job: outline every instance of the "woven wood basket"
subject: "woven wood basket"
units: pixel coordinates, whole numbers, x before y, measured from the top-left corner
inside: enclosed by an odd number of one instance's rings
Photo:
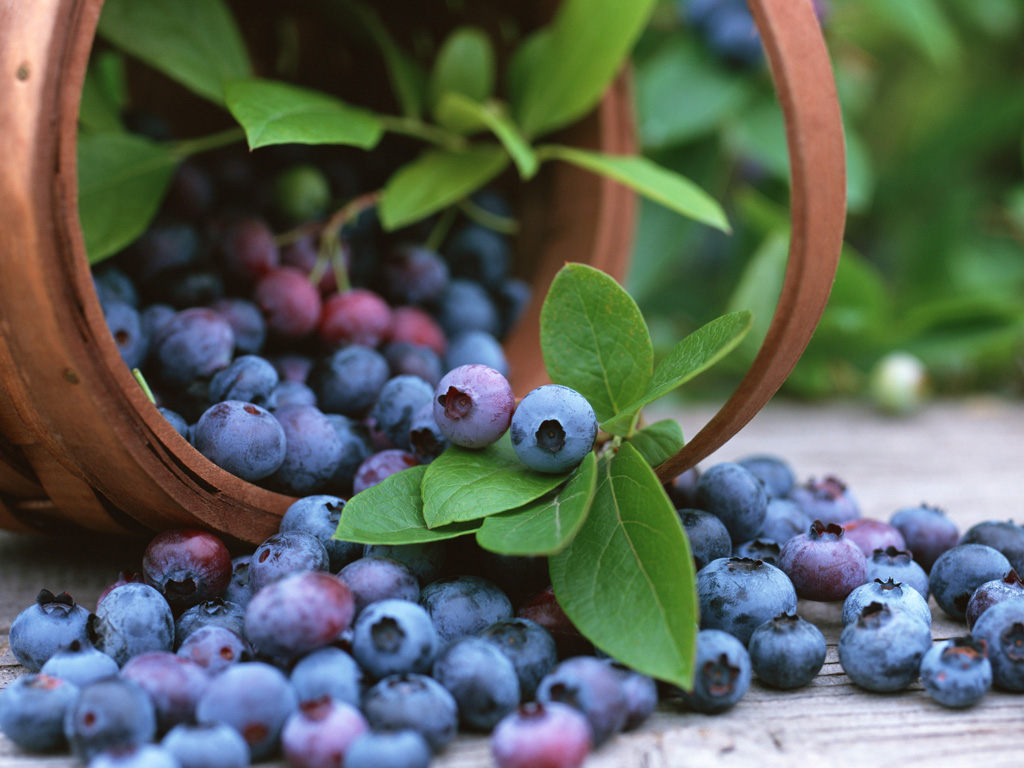
[[[0,310],[0,527],[66,534],[82,529],[105,534],[145,536],[170,527],[197,526],[214,530],[233,540],[256,543],[273,533],[292,498],[248,484],[213,465],[181,438],[146,398],[123,363],[110,336],[92,283],[77,212],[76,140],[79,99],[102,0],[3,0],[0,4]],[[700,461],[734,435],[775,393],[804,349],[825,306],[840,252],[845,212],[845,172],[842,128],[830,63],[810,0],[749,0],[767,52],[786,122],[792,173],[792,237],[784,288],[768,336],[749,372],[722,410],[681,452],[657,469],[665,479]],[[533,273],[535,295],[542,297],[555,273],[565,261],[587,262],[622,280],[627,267],[634,217],[634,199],[622,186],[558,164],[524,190],[522,246],[539,254]],[[628,78],[623,76],[612,87],[598,108],[560,140],[612,153],[633,153],[635,146]],[[545,380],[538,342],[539,300],[505,346],[515,371],[515,391],[524,392]]]

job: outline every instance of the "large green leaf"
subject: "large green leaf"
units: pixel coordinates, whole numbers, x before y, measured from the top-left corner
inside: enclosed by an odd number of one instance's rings
[[[641,455],[650,466],[655,467],[662,463],[679,451],[684,445],[684,438],[681,426],[678,422],[672,419],[664,419],[649,425],[637,431],[627,440]]]
[[[258,79],[247,79],[225,83],[225,94],[227,107],[245,131],[250,149],[269,145],[293,143],[308,144],[336,144],[351,145],[366,149],[374,147],[382,137],[383,127],[375,113],[349,105],[327,94],[277,81]]]
[[[568,548],[549,559],[552,584],[561,607],[578,629],[600,649],[636,670],[688,689],[691,684],[698,616],[693,560],[680,520],[654,472],[640,454],[627,442],[612,456],[599,461],[597,487],[590,513]]]
[[[488,98],[493,94],[495,73],[495,56],[490,40],[484,31],[476,27],[464,26],[454,29],[445,40],[439,51],[431,74],[429,86],[432,103],[436,105],[445,94],[452,93],[460,94],[471,100],[479,102]]]
[[[439,122],[456,130],[477,130],[481,127],[490,130],[506,149],[524,180],[532,178],[538,170],[539,161],[532,148],[509,117],[502,104],[493,101],[485,103],[477,102],[459,93],[448,93],[441,98],[436,111]]]
[[[582,117],[596,105],[622,67],[656,4],[656,0],[563,0],[547,32],[542,38],[528,37],[530,66],[515,68],[516,87],[509,87],[513,97],[513,113],[527,135],[536,136],[565,126]]]
[[[502,147],[492,144],[481,144],[462,150],[430,150],[394,173],[385,186],[379,208],[382,224],[386,230],[393,230],[415,222],[463,199],[498,176],[508,165],[509,157]]]
[[[476,536],[478,544],[485,549],[505,555],[553,555],[564,549],[576,534],[583,523],[592,503],[596,486],[596,455],[591,451],[563,487],[535,501],[513,510],[486,518]]]
[[[380,483],[354,495],[344,507],[334,538],[357,543],[398,545],[428,542],[452,538],[472,532],[479,527],[479,523],[459,523],[431,530],[427,528],[423,515],[423,502],[421,494],[421,483],[427,467],[419,466],[403,470],[390,476]]]
[[[681,214],[725,232],[731,231],[725,212],[715,200],[691,180],[644,157],[611,155],[558,145],[544,145],[536,149],[537,154],[542,160],[559,159],[619,182],[640,194]]]
[[[624,408],[612,418],[601,424],[602,428],[614,434],[622,434],[623,430],[628,430],[642,408],[688,381],[711,366],[735,348],[750,329],[753,317],[749,311],[740,311],[725,315],[709,322],[680,341],[658,365],[644,394],[637,400]]]
[[[227,5],[219,0],[105,0],[98,26],[99,35],[180,83],[197,94],[217,104],[223,104],[223,83],[251,76],[251,66],[243,40]]]
[[[124,131],[120,113],[126,102],[126,89],[123,57],[119,52],[107,50],[99,53],[92,57],[83,86],[79,111],[79,123],[83,129],[109,133]]]
[[[541,310],[541,346],[547,372],[553,382],[575,389],[589,401],[599,421],[607,421],[644,394],[652,375],[653,349],[646,324],[636,303],[614,279],[595,268],[580,264],[568,264],[556,275]]]
[[[119,251],[143,233],[158,210],[179,162],[179,157],[171,147],[151,141],[143,137],[125,133],[81,133],[78,140],[79,214],[90,264],[95,263]]]
[[[428,466],[423,482],[424,517],[427,525],[433,528],[451,523],[475,520],[517,508],[544,495],[565,481],[566,474],[543,474],[529,469],[517,458],[507,432],[498,442],[481,450],[473,450],[451,446]]]

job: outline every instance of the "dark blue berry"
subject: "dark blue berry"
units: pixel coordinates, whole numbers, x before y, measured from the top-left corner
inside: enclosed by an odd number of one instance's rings
[[[19,613],[10,627],[8,640],[11,651],[20,664],[31,672],[38,672],[44,663],[57,652],[69,648],[76,642],[80,646],[90,644],[87,628],[90,617],[89,611],[75,604],[73,599],[66,592],[56,595],[44,589],[39,592],[35,603]]]
[[[944,510],[923,504],[915,507],[908,507],[895,511],[889,522],[901,531],[909,551],[913,554],[914,560],[921,564],[925,571],[929,571],[935,561],[941,554],[959,543],[960,533],[955,523],[947,517]]]
[[[450,692],[458,705],[460,723],[471,729],[489,731],[505,716],[514,710],[520,703],[520,690],[518,677],[511,661],[493,644],[479,637],[463,637],[450,644],[433,663],[432,676]]]
[[[50,657],[41,667],[40,673],[61,679],[80,687],[115,674],[120,670],[116,661],[90,644],[73,641],[67,649],[59,651]]]
[[[341,459],[342,445],[337,433],[331,423],[318,408],[307,405],[289,405],[278,409],[272,414],[283,426],[286,444],[285,457],[279,468],[267,479],[268,484],[282,491],[301,496],[319,492],[326,486],[333,476]]]
[[[355,476],[360,466],[372,453],[368,431],[365,426],[341,414],[325,414],[334,428],[341,443],[341,458],[329,483],[329,487],[345,494],[351,494]]]
[[[972,638],[985,642],[992,668],[994,686],[1004,690],[1018,692],[1024,691],[1024,601],[1008,600],[993,605],[978,618],[971,631]]]
[[[319,539],[311,534],[297,531],[290,531],[272,535],[258,546],[249,563],[248,575],[250,584],[255,593],[266,585],[291,573],[306,571],[328,571],[330,562],[327,551]]]
[[[748,470],[736,463],[722,462],[709,467],[699,478],[696,490],[696,506],[713,514],[721,520],[729,532],[733,543],[737,544],[754,538],[764,523],[768,499],[763,483]]]
[[[839,658],[845,673],[857,685],[867,690],[878,692],[892,692],[905,689],[918,679],[921,660],[932,644],[930,629],[921,619],[906,611],[893,610],[879,603],[872,603],[863,609],[857,620],[846,625],[841,634],[838,643]]]
[[[388,380],[383,386],[370,414],[390,442],[396,447],[403,450],[410,450],[409,432],[413,416],[425,405],[432,403],[434,395],[434,388],[420,377],[409,375],[401,375]]]
[[[757,538],[740,544],[733,548],[732,555],[734,557],[758,560],[777,567],[781,553],[781,546],[773,540]]]
[[[130,583],[121,586],[110,592],[97,607],[96,618],[90,622],[90,633],[97,648],[109,655],[122,666],[132,657],[152,651],[171,651],[174,644],[174,621],[171,608],[160,592],[147,584]]]
[[[458,709],[455,700],[443,686],[432,678],[418,674],[402,674],[386,677],[367,691],[362,702],[363,711],[371,727],[375,730],[415,730],[425,739],[435,753],[444,749],[456,736],[458,724]]]
[[[513,612],[510,600],[492,581],[474,575],[464,575],[441,579],[428,584],[421,589],[420,602],[430,616],[442,645],[467,635],[474,635],[493,623],[513,618]]]
[[[315,392],[306,384],[298,381],[282,381],[274,387],[267,400],[267,408],[272,411],[276,411],[287,406],[299,405],[316,407],[318,403]]]
[[[196,381],[207,379],[230,363],[234,347],[234,335],[230,325],[221,315],[210,309],[198,307],[181,310],[163,326],[152,341],[154,358],[160,378],[169,385],[184,387]]]
[[[160,406],[158,409],[176,431],[187,440],[189,439],[189,425],[183,416],[172,410]]]
[[[357,615],[369,604],[385,599],[398,599],[410,601],[414,603],[418,601],[420,592],[419,582],[409,567],[395,559],[380,557],[362,557],[346,565],[337,575],[339,579],[348,586],[353,596]]]
[[[243,635],[245,606],[219,598],[215,598],[192,607],[182,613],[175,621],[175,644],[178,648],[193,633],[206,626],[219,626],[229,630],[238,635]]]
[[[894,611],[900,610],[909,612],[930,627],[932,623],[931,611],[926,599],[910,586],[899,583],[891,578],[885,581],[877,579],[864,584],[853,590],[844,601],[842,612],[842,621],[844,626],[857,620],[865,607],[872,603],[884,604]]]
[[[363,546],[334,538],[345,503],[344,499],[331,495],[313,495],[298,499],[286,510],[279,527],[280,532],[298,531],[313,535],[325,546],[329,559],[329,570],[335,573],[362,555]]]
[[[317,395],[320,406],[325,412],[336,413],[352,417],[359,417],[371,407],[376,400],[382,387],[390,377],[390,369],[384,357],[375,350],[358,346],[341,348],[312,370],[310,383]]]
[[[573,389],[559,385],[544,385],[529,392],[520,402],[512,415],[510,430],[512,446],[519,459],[530,468],[541,472],[556,473],[566,472],[578,466],[592,449],[596,439],[598,426],[593,408],[585,398]]]
[[[250,765],[249,748],[245,740],[234,728],[222,723],[204,725],[180,724],[172,728],[162,739],[161,746],[175,757],[183,768],[245,768]]]
[[[404,375],[413,375],[419,377],[435,388],[443,374],[441,359],[437,352],[426,346],[403,341],[389,343],[384,349],[383,353],[393,376]]]
[[[627,731],[639,727],[653,713],[658,701],[658,689],[656,681],[652,678],[636,671],[610,658],[603,659],[617,674],[626,699],[627,717],[623,729]]]
[[[245,554],[232,559],[232,577],[223,595],[224,600],[235,603],[244,607],[248,602],[253,592],[248,579],[248,571],[251,558],[251,554]]]
[[[789,495],[790,500],[795,501],[812,520],[820,520],[826,523],[843,524],[859,518],[861,514],[858,503],[844,482],[830,475],[823,478],[814,478],[802,485],[793,488]]]
[[[951,708],[966,708],[979,702],[992,685],[992,668],[987,653],[986,645],[968,636],[942,640],[927,651],[921,661],[920,674],[923,687],[930,697],[941,705]]]
[[[64,721],[64,733],[73,753],[82,761],[87,761],[100,753],[116,747],[144,744],[153,740],[157,731],[157,721],[154,707],[148,695],[135,683],[119,677],[112,677],[84,686],[73,704],[67,711]]]
[[[594,747],[598,746],[623,729],[629,714],[627,701],[618,673],[601,660],[591,656],[577,656],[562,661],[543,678],[537,690],[537,700],[542,703],[557,702],[572,706],[584,714],[592,728]]]
[[[919,592],[926,600],[929,596],[928,577],[921,565],[913,559],[912,553],[905,551],[900,551],[893,547],[888,547],[883,550],[875,550],[867,560],[866,582],[878,579],[884,581],[890,578],[897,582],[905,583]]]
[[[948,615],[956,619],[965,620],[968,601],[975,590],[986,582],[997,579],[1010,570],[1010,564],[1005,556],[991,547],[981,544],[963,544],[954,547],[942,553],[933,563],[929,576],[929,588],[939,606]]]
[[[1024,529],[1010,521],[997,521],[991,520],[976,524],[963,533],[959,544],[974,543],[988,545],[1001,552],[1009,561],[1012,568],[1019,572],[1024,572]]]
[[[982,613],[994,604],[1009,599],[1018,599],[1024,597],[1024,584],[1014,568],[998,579],[986,582],[976,588],[969,599],[965,613],[968,628],[972,628]]]
[[[749,689],[752,671],[749,653],[743,643],[733,635],[717,629],[702,629],[697,636],[693,686],[691,691],[679,690],[682,701],[689,709],[707,714],[716,714],[726,711],[736,705]]]
[[[382,557],[394,559],[408,567],[416,577],[421,586],[437,580],[442,574],[447,561],[448,543],[442,540],[415,544],[395,545],[364,545],[363,557]]]
[[[410,422],[408,440],[410,450],[421,463],[425,464],[440,456],[449,445],[449,441],[441,430],[434,415],[433,396],[430,402],[426,403],[414,413]]]
[[[65,715],[79,696],[79,685],[44,673],[23,676],[10,683],[0,694],[0,731],[20,748],[28,752],[41,752],[58,750],[66,746],[66,741],[63,726]]]
[[[432,757],[432,752],[428,743],[418,732],[410,730],[366,732],[357,737],[350,745],[345,756],[345,768],[428,768]]]
[[[355,624],[352,641],[352,654],[369,676],[376,679],[400,673],[428,673],[441,646],[440,639],[429,614],[419,604],[399,599],[388,599],[371,603],[360,614]]]
[[[419,460],[412,453],[399,449],[386,449],[373,454],[360,464],[353,479],[352,487],[355,494],[378,484],[392,475],[403,470],[420,464]]]
[[[250,300],[233,297],[222,299],[213,303],[211,308],[223,316],[231,327],[234,334],[236,352],[246,355],[258,354],[262,350],[267,334],[266,323],[258,306]],[[247,399],[245,398],[221,398],[225,399]]]
[[[450,337],[448,347],[444,357],[444,368],[449,370],[466,365],[480,364],[494,369],[507,376],[509,372],[509,364],[501,345],[493,334],[477,330],[465,330]]]
[[[248,647],[240,634],[226,627],[213,624],[209,624],[197,628],[186,637],[177,649],[177,655],[190,660],[207,670],[210,675],[217,675],[230,665],[243,661],[249,653]]]
[[[453,277],[468,279],[492,288],[498,287],[506,277],[510,263],[510,252],[507,238],[493,230],[478,224],[467,224],[454,233],[443,249],[443,253],[449,265]]]
[[[397,304],[420,304],[433,301],[442,296],[449,284],[449,267],[437,252],[415,245],[403,245],[391,251],[385,260],[383,271],[389,297]]]
[[[813,624],[803,619],[794,612],[781,614],[759,626],[751,636],[748,648],[753,671],[765,684],[777,688],[789,689],[802,686],[810,682],[822,668],[826,656],[827,644],[822,632]]]
[[[797,595],[792,582],[780,569],[759,560],[729,557],[712,561],[697,574],[697,591],[700,608],[700,624],[702,629],[720,629],[734,635],[746,645],[754,630],[766,621],[782,613],[796,611]]]
[[[206,669],[193,661],[171,653],[162,651],[141,654],[129,659],[120,672],[122,678],[133,682],[146,692],[153,704],[157,719],[158,732],[165,732],[175,725],[193,721],[197,702],[208,686],[211,678]]]
[[[437,301],[437,319],[443,329],[450,337],[456,334],[479,331],[495,337],[500,330],[500,318],[496,307],[488,292],[481,284],[471,280],[458,278],[451,280]]]
[[[552,634],[535,621],[523,618],[512,618],[493,623],[482,630],[479,636],[494,645],[506,655],[513,664],[519,680],[522,702],[533,700],[539,681],[554,668],[558,661],[557,648]]]
[[[286,432],[279,421],[269,411],[255,404],[241,401],[225,401],[211,407],[203,413],[195,427],[192,442],[200,452],[218,466],[245,480],[254,481],[269,477],[281,467],[287,456],[288,449]]]
[[[363,672],[355,660],[347,652],[335,647],[325,647],[317,650],[301,658],[293,667],[290,674],[290,680],[300,703],[327,698],[358,706],[362,690]]]
[[[736,463],[748,470],[764,483],[769,499],[781,499],[787,497],[794,487],[796,483],[795,473],[789,464],[783,459],[774,455],[758,454],[739,459]]]
[[[149,340],[144,330],[138,310],[129,304],[119,301],[107,301],[102,304],[105,319],[110,333],[125,364],[130,368],[139,368],[144,362],[148,352]]]
[[[781,498],[769,498],[766,509],[765,519],[756,537],[777,542],[780,546],[785,544],[790,538],[802,534],[808,530],[813,520],[797,503],[789,499]]]
[[[211,403],[233,400],[248,402],[266,407],[270,396],[279,381],[279,376],[273,365],[264,358],[254,355],[244,355],[234,359],[231,364],[217,372],[210,381],[209,396]]]

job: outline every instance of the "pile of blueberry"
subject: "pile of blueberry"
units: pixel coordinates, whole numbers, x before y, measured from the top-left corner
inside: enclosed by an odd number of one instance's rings
[[[127,366],[140,369],[164,415],[203,455],[243,479],[295,497],[321,492],[346,496],[395,470],[430,461],[446,447],[429,416],[435,387],[448,370],[479,363],[507,375],[509,366],[500,343],[530,299],[529,284],[513,275],[509,237],[468,217],[433,220],[397,233],[384,233],[377,222],[372,195],[360,197],[358,175],[373,173],[331,149],[287,146],[249,155],[228,150],[183,164],[155,223],[131,247],[94,269],[94,281],[110,331]],[[474,197],[470,208],[491,224],[512,223],[510,207],[500,194],[487,189]],[[348,201],[366,199],[366,206],[350,206],[350,216],[338,226],[325,224]]]

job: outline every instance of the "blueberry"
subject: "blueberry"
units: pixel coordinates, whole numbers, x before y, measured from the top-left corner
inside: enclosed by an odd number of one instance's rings
[[[981,544],[963,544],[955,546],[939,555],[933,564],[929,576],[929,588],[939,606],[948,616],[965,621],[967,604],[973,592],[984,583],[999,578],[1011,568],[1006,556],[991,547]]]
[[[866,581],[866,559],[857,545],[845,539],[843,529],[838,525],[831,523],[827,525],[816,519],[808,532],[790,539],[784,546],[780,555],[779,566],[790,578],[800,598],[819,601],[833,601],[844,600],[849,593]]]
[[[273,365],[264,358],[254,355],[243,355],[236,358],[226,367],[217,372],[210,381],[209,396],[211,403],[233,400],[248,402],[266,407],[271,394],[279,382],[279,376]]]
[[[359,706],[363,676],[363,672],[355,660],[347,653],[339,648],[329,646],[312,652],[301,658],[293,667],[290,674],[290,680],[300,703],[326,698]]]
[[[993,605],[979,617],[972,629],[971,634],[974,639],[985,642],[992,667],[994,685],[1004,690],[1018,692],[1024,691],[1024,602],[1016,600],[1008,600]]]
[[[210,675],[217,675],[230,665],[238,663],[245,659],[248,654],[248,647],[240,634],[226,627],[213,624],[209,624],[197,628],[184,639],[176,651],[178,656],[192,661],[207,670]]]
[[[699,478],[696,490],[696,506],[713,514],[721,520],[729,532],[734,544],[753,539],[765,521],[768,498],[764,485],[753,473],[736,463],[722,462],[709,467]]]
[[[459,334],[473,332],[483,332],[494,337],[500,330],[500,318],[494,302],[487,291],[481,284],[471,280],[457,278],[450,281],[437,301],[437,320],[449,337]]]
[[[926,600],[929,596],[928,577],[921,565],[914,560],[912,554],[907,551],[900,551],[893,547],[888,547],[883,550],[875,550],[867,561],[867,581],[878,579],[884,581],[890,578],[898,582],[907,584],[919,592]]]
[[[1001,552],[1009,561],[1012,568],[1019,572],[1024,572],[1024,529],[1010,521],[997,521],[991,520],[975,524],[964,533],[959,542],[960,544],[973,543],[988,545]]]
[[[347,345],[359,345],[375,349],[390,336],[392,317],[391,307],[376,293],[365,289],[357,288],[341,293],[336,293],[328,297],[324,303],[319,328],[319,335],[322,342],[332,349]]]
[[[463,637],[450,644],[438,657],[433,664],[432,676],[450,692],[458,705],[460,723],[473,730],[489,731],[505,716],[514,710],[520,703],[520,690],[518,676],[511,660],[493,644],[479,637]]]
[[[694,509],[680,509],[678,513],[688,539],[695,569],[699,571],[709,563],[720,558],[728,557],[732,551],[732,541],[728,530],[718,517],[707,511]]]
[[[365,732],[352,741],[345,756],[345,768],[428,768],[432,757],[430,746],[418,732],[410,730]]]
[[[770,499],[782,499],[788,496],[796,484],[796,479],[792,468],[783,458],[766,454],[758,454],[739,459],[736,463],[745,468],[761,480]]]
[[[741,67],[752,67],[761,63],[765,58],[759,34],[749,10],[743,5],[723,5],[717,7],[708,22],[705,35],[711,48],[727,63]]]
[[[56,596],[45,588],[39,592],[35,603],[19,613],[10,627],[8,640],[11,651],[20,664],[31,672],[38,672],[44,663],[57,652],[70,648],[76,641],[80,646],[90,644],[87,626],[91,614],[84,608],[75,604],[73,599],[65,592]]]
[[[907,611],[892,610],[886,605],[872,603],[863,609],[857,620],[845,625],[838,642],[839,658],[845,673],[857,685],[869,691],[888,692],[903,690],[918,679],[921,660],[932,644],[930,629],[923,621]]]
[[[533,699],[540,680],[554,668],[558,659],[554,638],[544,627],[532,620],[521,618],[513,618],[493,623],[485,628],[479,633],[479,637],[495,646],[511,661],[518,677],[521,701],[525,702]]]
[[[341,459],[342,445],[337,433],[331,423],[318,408],[307,405],[289,405],[277,409],[273,415],[283,427],[286,444],[285,457],[279,468],[266,480],[269,484],[282,491],[300,496],[316,493],[323,489],[332,478]]]
[[[61,679],[80,687],[115,674],[119,671],[117,662],[91,645],[82,643],[76,640],[71,643],[67,649],[59,651],[50,657],[41,667],[40,673]]]
[[[719,629],[734,634],[745,646],[756,628],[779,613],[796,611],[797,605],[797,594],[793,584],[783,571],[762,561],[730,557],[712,561],[697,574],[697,591],[700,608],[700,624],[702,629]]]
[[[245,607],[218,597],[192,607],[182,613],[175,621],[175,644],[177,648],[192,634],[205,626],[221,626],[239,635],[243,634]]]
[[[845,483],[834,476],[830,475],[823,478],[814,478],[802,485],[796,487],[789,493],[789,498],[798,504],[812,520],[818,519],[826,523],[843,524],[859,518],[861,514],[858,503]]]
[[[355,475],[359,467],[372,453],[368,431],[366,427],[341,414],[325,414],[335,430],[341,443],[341,458],[329,483],[329,487],[345,494],[351,494]]]
[[[653,713],[658,701],[658,689],[657,684],[653,678],[638,672],[610,658],[606,658],[601,660],[608,665],[618,676],[626,699],[627,715],[623,730],[629,731],[638,727]]]
[[[281,744],[284,755],[290,765],[296,768],[325,768],[342,765],[351,743],[359,736],[369,730],[367,720],[357,708],[347,703],[325,698],[303,703],[286,721],[281,732]]]
[[[951,708],[967,708],[979,701],[992,685],[992,667],[987,655],[986,645],[968,636],[953,638],[941,641],[928,650],[922,659],[920,669],[921,680],[925,690],[932,699],[944,706]]]
[[[205,668],[190,660],[168,652],[143,653],[129,659],[120,672],[122,678],[133,682],[146,692],[153,704],[157,719],[158,732],[165,732],[175,725],[193,721],[198,700],[205,691],[211,679]]]
[[[347,564],[338,574],[338,578],[348,586],[353,596],[357,616],[368,604],[387,599],[398,599],[417,602],[420,594],[419,582],[409,567],[395,559],[382,557],[364,557]]]
[[[451,337],[444,358],[444,367],[449,370],[466,365],[477,364],[484,365],[494,369],[507,376],[509,372],[509,364],[500,343],[492,334],[478,330],[468,330],[459,332]]]
[[[269,477],[281,467],[287,456],[287,435],[280,422],[267,410],[257,405],[240,401],[225,401],[211,407],[203,413],[196,426],[192,442],[198,450],[215,464],[244,480],[255,481]]]
[[[908,611],[930,627],[932,623],[931,610],[925,598],[909,585],[904,585],[890,578],[884,582],[879,579],[863,584],[852,591],[844,601],[842,612],[842,622],[845,626],[857,620],[865,607],[872,603],[884,604],[893,610]]]
[[[157,534],[149,543],[144,553],[142,564],[142,570],[145,582],[159,591],[175,611],[181,611],[217,597],[226,589],[232,574],[231,556],[227,548],[218,537],[206,531],[195,529],[172,529]]]
[[[152,651],[171,651],[174,643],[174,621],[172,611],[164,597],[154,588],[146,584],[130,583],[119,587],[110,592],[98,606],[95,618],[90,624],[90,633],[97,648],[111,656],[122,667],[131,657]]]
[[[284,266],[271,269],[259,279],[252,293],[252,298],[264,314],[269,335],[283,341],[298,341],[315,331],[321,316],[322,304],[318,288],[312,284],[302,270],[292,267]]]
[[[416,375],[435,388],[443,374],[441,359],[437,352],[425,345],[419,345],[403,341],[389,343],[384,349],[383,353],[393,376],[404,375]]]
[[[401,375],[388,380],[383,386],[370,414],[393,445],[402,450],[410,450],[409,433],[413,416],[422,407],[432,402],[434,395],[434,389],[420,377],[409,375]]]
[[[780,546],[785,544],[789,539],[807,531],[813,521],[801,507],[790,499],[780,498],[769,498],[766,509],[765,519],[756,537],[777,542]]]
[[[906,550],[906,543],[898,528],[882,521],[866,518],[861,518],[842,524],[847,539],[856,543],[866,557],[870,557],[876,549],[885,549],[891,546],[898,550]]]
[[[161,746],[175,757],[183,768],[245,768],[250,765],[249,748],[245,740],[234,728],[222,723],[206,724],[207,725],[180,724],[172,728],[162,739]]]
[[[195,265],[200,245],[199,235],[195,227],[185,224],[159,224],[151,227],[129,247],[130,258],[127,264],[143,289],[155,288],[160,280],[164,279],[175,271],[181,271]]]
[[[520,460],[530,468],[541,472],[556,473],[566,472],[578,466],[592,449],[596,439],[598,426],[593,408],[585,398],[573,389],[559,385],[544,385],[529,392],[520,402],[512,416],[510,430],[512,446]]]
[[[478,576],[464,575],[441,579],[428,584],[421,589],[420,603],[427,611],[436,629],[442,645],[467,635],[474,635],[493,623],[512,618],[513,612],[510,600],[492,581]]]
[[[310,383],[317,395],[320,406],[325,412],[336,413],[352,417],[359,417],[372,406],[385,382],[390,378],[389,366],[384,357],[375,350],[358,346],[349,346],[336,351],[315,368],[310,375]]]
[[[288,680],[279,669],[261,662],[244,662],[230,667],[213,679],[196,706],[196,719],[199,724],[225,723],[240,733],[249,745],[252,759],[258,761],[270,755],[278,744],[280,731],[287,718],[298,706],[297,695]]]
[[[256,355],[262,350],[267,334],[266,323],[258,306],[253,302],[242,298],[232,297],[221,299],[210,306],[228,322],[234,334],[236,352],[246,355]],[[220,398],[224,399],[248,399],[246,398]]]
[[[448,266],[438,253],[424,247],[406,244],[393,249],[384,260],[383,271],[389,297],[397,304],[421,304],[439,299],[449,286],[449,273]]]
[[[440,381],[433,395],[433,414],[439,430],[452,444],[468,448],[481,448],[496,442],[509,427],[516,406],[512,389],[506,378],[499,371],[484,365],[465,365],[450,370]]]
[[[478,224],[471,223],[462,227],[453,234],[443,249],[443,253],[454,277],[472,280],[489,287],[497,288],[505,279],[510,263],[510,251],[507,239],[493,230]]]
[[[1024,584],[1015,570],[1011,570],[998,579],[986,582],[976,588],[969,599],[965,613],[968,628],[972,628],[982,613],[994,604],[1009,599],[1016,599],[1024,597]]]
[[[216,257],[230,279],[246,284],[251,284],[280,264],[280,254],[272,231],[264,221],[256,218],[246,217],[230,223],[219,236]]]
[[[285,658],[293,658],[331,643],[344,630],[350,626],[354,613],[354,601],[347,586],[330,574],[312,571],[289,574],[260,588],[254,595],[245,610],[245,636],[260,654]]]
[[[664,485],[667,494],[677,510],[694,509],[696,502],[696,487],[701,473],[697,467],[692,467],[679,474]]]
[[[311,534],[297,531],[289,531],[272,535],[258,546],[250,560],[248,572],[249,582],[255,593],[266,585],[291,573],[306,571],[327,571],[329,567],[329,557],[325,548],[318,538]]]
[[[248,572],[251,559],[251,553],[232,558],[232,575],[231,580],[223,595],[223,599],[245,607],[251,597],[253,591],[249,583]]]
[[[378,484],[392,475],[403,470],[420,464],[416,456],[406,451],[398,449],[386,449],[373,454],[360,464],[353,479],[353,492],[358,493]]]
[[[64,733],[73,753],[82,761],[87,761],[96,755],[111,748],[143,744],[153,740],[157,731],[157,721],[154,707],[148,695],[135,683],[119,677],[112,677],[84,686],[72,706],[67,710],[64,721]]]
[[[593,734],[593,743],[596,748],[624,728],[629,714],[627,700],[618,673],[601,660],[591,656],[577,656],[562,661],[543,678],[537,689],[537,700],[542,703],[557,702],[570,705],[582,712],[590,724]]]
[[[195,307],[180,311],[163,326],[152,341],[154,358],[160,378],[170,386],[186,386],[198,380],[205,380],[230,363],[234,347],[234,334],[228,322],[218,313],[208,308]]]
[[[948,518],[943,510],[924,504],[914,507],[908,507],[895,511],[889,522],[900,530],[913,557],[928,572],[932,565],[941,554],[959,543],[960,533],[955,523]]]
[[[593,740],[591,727],[586,717],[575,708],[556,701],[546,702],[532,702],[524,705],[497,724],[490,738],[490,749],[498,768],[534,768],[541,765],[547,768],[580,768],[591,751]]]
[[[43,752],[61,749],[66,745],[63,724],[66,713],[76,700],[79,693],[79,685],[44,673],[23,676],[10,683],[0,694],[0,731],[20,748],[28,752]]]
[[[781,546],[774,541],[760,538],[756,538],[733,547],[732,553],[733,557],[759,560],[770,565],[777,567],[781,553]]]
[[[189,439],[189,425],[183,416],[172,410],[164,407],[159,407],[158,410],[178,433],[187,440]]]
[[[393,674],[408,673],[425,674],[429,672],[440,646],[440,639],[428,612],[417,603],[399,599],[388,599],[372,603],[363,610],[355,623],[352,644],[352,654],[371,678],[379,679]]]
[[[410,450],[420,462],[425,464],[440,456],[449,445],[449,441],[442,431],[434,415],[433,397],[430,401],[424,404],[414,413],[410,421],[408,439]]]
[[[810,682],[822,668],[826,656],[827,644],[822,632],[813,624],[805,620],[794,612],[780,614],[761,625],[752,633],[748,648],[753,672],[767,685],[777,688],[790,689],[800,687]]]
[[[433,678],[418,674],[389,675],[367,690],[362,703],[363,711],[371,727],[375,730],[415,730],[425,739],[435,753],[444,749],[454,738],[457,732],[458,720],[457,704],[449,692]]]
[[[130,368],[138,368],[144,363],[148,351],[149,341],[145,333],[138,310],[129,304],[119,301],[107,301],[102,303],[102,307],[108,328],[124,363]]]
[[[361,556],[363,546],[334,538],[345,503],[344,499],[331,495],[313,495],[297,499],[285,512],[280,523],[279,532],[299,531],[313,535],[325,546],[329,559],[329,570],[333,572],[338,571]]]
[[[536,623],[549,632],[555,642],[559,658],[565,658],[582,654],[593,653],[594,649],[592,645],[571,622],[560,605],[551,586],[549,586],[529,597],[520,604],[516,613],[517,618],[527,619]]]
[[[415,544],[395,545],[364,545],[363,557],[384,557],[393,559],[407,566],[417,579],[420,585],[428,584],[440,578],[447,560],[448,548],[448,543],[442,540]]]
[[[690,709],[707,714],[716,714],[724,712],[736,705],[749,689],[751,678],[751,660],[747,650],[741,641],[729,633],[715,629],[702,629],[697,636],[693,686],[691,691],[680,690],[681,701]]]
[[[525,280],[514,278],[507,278],[493,290],[493,297],[499,312],[501,324],[499,337],[504,338],[515,328],[532,300],[533,292],[531,285]]]
[[[138,307],[139,303],[138,293],[130,277],[117,267],[107,265],[97,271],[93,277],[93,284],[101,303],[114,302],[119,302],[132,307]]]
[[[297,405],[317,407],[318,402],[315,392],[306,384],[298,381],[281,381],[273,388],[267,400],[267,408],[272,411],[276,411],[287,406]]]
[[[150,744],[132,744],[112,748],[96,755],[89,761],[88,768],[181,768],[180,762],[162,746]]]

